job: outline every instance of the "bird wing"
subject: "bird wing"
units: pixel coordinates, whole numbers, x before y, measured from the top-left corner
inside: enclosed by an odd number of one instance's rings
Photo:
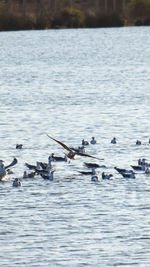
[[[59,144],[68,151],[70,151],[70,148],[66,145],[58,140],[57,140],[53,138],[47,134],[48,137],[53,140]]]
[[[98,159],[99,159],[99,158],[92,156],[88,154],[79,152],[75,152],[77,155],[87,157]]]
[[[14,158],[12,162],[8,165],[5,167],[5,171],[6,170],[11,167],[15,165],[16,163],[17,165],[17,161],[18,162],[16,158]]]

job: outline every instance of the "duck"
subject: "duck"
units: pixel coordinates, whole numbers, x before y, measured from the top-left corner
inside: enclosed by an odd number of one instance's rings
[[[143,143],[139,140],[136,140],[136,145],[141,145]]]
[[[98,159],[98,158],[85,153],[81,153],[76,151],[72,148],[72,149],[68,147],[68,146],[56,139],[47,134],[48,137],[56,142],[60,145],[65,149],[70,152],[67,153],[69,154],[65,153],[63,154],[65,154],[67,158],[74,160],[76,155],[80,156],[93,158]]]
[[[104,172],[102,172],[102,179],[110,179],[110,178],[114,176],[111,174],[107,174]]]
[[[116,144],[117,143],[116,138],[117,137],[113,137],[113,139],[111,141],[112,144]]]
[[[96,144],[97,142],[95,138],[96,137],[92,137],[91,141],[89,142],[92,144]]]
[[[16,144],[16,149],[22,149],[23,148],[23,144]]]
[[[17,187],[22,186],[22,184],[19,178],[15,178],[15,180],[13,182],[13,187]]]
[[[89,145],[89,142],[83,139],[82,142],[82,146],[86,146]]]

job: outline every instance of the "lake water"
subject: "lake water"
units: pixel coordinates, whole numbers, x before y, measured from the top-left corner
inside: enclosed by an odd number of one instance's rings
[[[15,156],[18,160],[18,164],[13,168],[14,174],[8,176],[8,181],[0,184],[0,266],[12,267],[17,266],[56,266],[60,267],[65,266],[77,267],[88,266],[150,266],[150,177],[142,172],[136,174],[136,179],[125,179],[115,171],[114,166],[131,169],[130,165],[137,165],[137,160],[144,157],[149,161],[150,144],[148,143],[150,136],[150,38],[150,27],[126,27],[122,28],[57,30],[8,32],[0,32],[0,157],[8,165]],[[69,163],[53,163],[56,170],[53,181],[46,181],[38,175],[35,179],[22,179],[23,174],[26,169],[25,162],[34,164],[38,161],[47,162],[48,156],[53,152],[59,156],[63,156],[64,150],[61,146],[48,138],[46,133],[70,146],[79,147],[83,138],[89,141],[93,135],[97,140],[97,144],[88,146],[85,151],[90,154],[105,159],[101,161],[80,157]],[[83,162],[95,162],[106,165],[105,172],[113,174],[114,179],[106,181],[101,179],[101,174],[104,169],[97,169],[100,179],[98,183],[91,182],[91,176],[82,176],[77,171],[86,170]],[[17,176],[22,180],[22,188],[12,188],[12,182]],[[23,143],[23,150],[16,150],[16,143]],[[110,142],[114,135],[117,139],[117,144],[113,146]],[[142,145],[136,146],[136,139],[142,140]]]

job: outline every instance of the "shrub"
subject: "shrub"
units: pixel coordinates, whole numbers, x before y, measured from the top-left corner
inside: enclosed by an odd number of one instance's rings
[[[58,14],[57,17],[53,18],[52,27],[59,27],[72,28],[76,28],[83,27],[84,25],[84,16],[83,12],[77,9],[72,8],[68,7],[61,9],[59,16]]]
[[[128,6],[129,16],[134,22],[135,20],[135,24],[137,25],[140,25],[144,23],[145,20],[150,17],[150,0],[131,0],[131,1]]]

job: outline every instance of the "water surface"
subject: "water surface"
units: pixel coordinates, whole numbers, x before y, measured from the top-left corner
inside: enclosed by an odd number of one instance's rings
[[[149,92],[150,76],[150,42],[149,27],[125,27],[123,28],[56,30],[8,32],[0,32],[0,46],[1,50],[0,63],[0,144],[1,158],[8,164],[15,156],[18,160],[18,164],[14,168],[14,174],[8,177],[10,181],[0,184],[0,193],[1,223],[0,230],[1,248],[0,252],[1,266],[123,266],[150,266],[149,256],[150,238],[150,206],[149,202],[150,186],[150,178],[143,173],[136,174],[136,179],[125,180],[114,170],[115,166],[129,169],[131,164],[136,165],[138,159],[143,157],[149,159],[149,108],[150,96]],[[92,184],[90,176],[84,177],[79,174],[78,170],[85,170],[83,163],[96,161],[79,157],[71,163],[54,163],[56,170],[53,183],[39,178],[25,180],[21,177],[26,169],[25,162],[33,164],[37,161],[47,162],[48,156],[53,152],[58,155],[63,155],[64,150],[46,136],[46,132],[70,146],[79,146],[83,138],[89,141],[93,135],[97,140],[97,144],[86,148],[87,153],[105,159],[95,162],[108,166],[105,171],[114,175],[114,179],[110,181],[101,181],[101,174],[104,169],[99,169],[100,182]],[[12,188],[12,181],[15,177],[22,178],[22,184],[22,188]],[[23,143],[23,150],[15,150],[16,143]],[[118,144],[113,145],[109,142],[115,135]],[[142,140],[142,146],[136,146],[136,139]]]

